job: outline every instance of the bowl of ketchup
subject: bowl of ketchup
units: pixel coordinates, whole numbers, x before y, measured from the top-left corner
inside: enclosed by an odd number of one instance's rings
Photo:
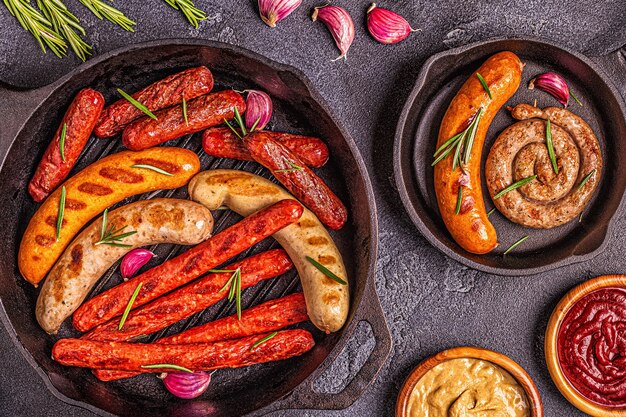
[[[545,353],[548,370],[557,387],[567,400],[583,412],[596,417],[611,417],[626,416],[626,275],[604,275],[589,280],[575,287],[562,298],[551,315],[546,332],[545,345]]]

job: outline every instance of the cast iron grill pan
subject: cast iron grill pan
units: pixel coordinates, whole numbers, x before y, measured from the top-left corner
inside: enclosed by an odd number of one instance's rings
[[[390,339],[373,286],[376,245],[376,217],[371,188],[362,162],[351,141],[311,93],[299,74],[245,51],[206,42],[178,42],[166,41],[128,48],[89,63],[49,88],[48,96],[19,131],[0,172],[0,186],[5,196],[0,225],[5,235],[2,243],[1,296],[6,314],[5,323],[28,353],[27,358],[52,384],[51,390],[62,399],[96,412],[128,416],[236,416],[256,411],[260,414],[273,409],[298,407],[317,408],[342,408],[353,402],[372,379],[384,362],[390,347]],[[20,277],[16,264],[19,243],[29,220],[39,206],[27,194],[27,185],[48,143],[73,97],[79,89],[89,86],[103,93],[109,104],[118,98],[115,87],[131,92],[177,71],[196,65],[207,65],[213,72],[216,83],[214,90],[259,88],[271,93],[274,105],[274,118],[270,129],[320,136],[326,140],[331,150],[331,161],[318,172],[349,208],[350,221],[342,231],[331,233],[343,255],[349,275],[352,293],[350,318],[343,330],[327,336],[308,323],[301,325],[313,333],[317,346],[305,355],[288,360],[233,370],[220,370],[215,373],[209,390],[200,398],[190,401],[179,400],[168,394],[154,374],[108,383],[99,382],[87,369],[64,367],[51,360],[50,351],[58,338],[79,336],[67,319],[56,336],[48,336],[37,326],[34,313],[38,291]],[[321,401],[309,387],[325,366],[337,356],[355,326],[365,314],[369,309],[368,319],[377,340],[377,346],[360,373],[346,391]],[[260,283],[242,293],[242,309],[301,290],[297,272],[293,270],[282,276]],[[269,172],[256,163],[208,157],[201,148],[201,132],[163,144],[187,148],[197,153],[203,170],[219,168],[241,169],[270,178]],[[148,341],[235,313],[234,304],[223,301],[142,341]],[[124,150],[119,136],[113,139],[91,138],[72,174],[104,156]],[[188,249],[177,245],[155,245],[149,248],[158,254],[143,270],[163,262]],[[121,282],[118,263],[105,274],[92,291],[89,298]],[[161,197],[188,198],[187,189],[153,192],[123,200],[118,206],[142,199]],[[216,232],[239,220],[240,216],[230,211],[213,211]],[[228,263],[279,246],[273,239],[267,238]],[[291,398],[276,402],[300,386]],[[351,188],[347,188],[343,178],[351,178]]]

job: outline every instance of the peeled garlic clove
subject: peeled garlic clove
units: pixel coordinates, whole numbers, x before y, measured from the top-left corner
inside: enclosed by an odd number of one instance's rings
[[[259,14],[264,23],[273,28],[281,20],[285,18],[301,5],[302,0],[258,0]]]
[[[121,263],[120,268],[121,274],[123,279],[126,280],[131,277],[155,255],[154,253],[146,249],[137,248],[131,251],[126,254],[123,259]]]
[[[376,6],[373,2],[367,12],[367,26],[370,33],[374,39],[383,44],[393,44],[401,41],[408,37],[410,33],[419,29],[412,29],[410,25],[406,19],[400,15],[390,10],[382,8]]]
[[[246,104],[245,121],[246,128],[251,131],[254,126],[254,130],[262,130],[267,124],[272,116],[273,108],[272,101],[269,95],[263,91],[255,90],[247,90]]]
[[[336,60],[343,58],[345,59],[348,51],[354,39],[355,35],[354,23],[348,12],[339,6],[327,5],[315,7],[311,17],[314,22],[318,19],[324,23],[330,31],[341,54]]]
[[[528,88],[531,89],[537,88],[550,94],[554,97],[565,107],[568,105],[570,93],[569,92],[569,88],[563,76],[553,72],[547,72],[537,76],[529,82]]]

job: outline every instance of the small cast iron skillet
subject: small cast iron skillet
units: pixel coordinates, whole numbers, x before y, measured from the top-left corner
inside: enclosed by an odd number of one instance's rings
[[[602,70],[588,58],[545,41],[526,39],[500,39],[481,42],[438,53],[427,60],[422,68],[398,122],[394,145],[394,172],[396,184],[403,203],[412,221],[431,244],[452,258],[472,268],[500,275],[530,275],[592,258],[603,250],[611,233],[614,216],[621,211],[623,194],[626,189],[626,111],[622,97]],[[536,98],[538,107],[560,105],[551,96],[538,90],[527,90],[529,79],[543,72],[553,71],[563,75],[576,95],[583,103],[582,107],[571,99],[568,109],[581,116],[590,124],[601,144],[604,161],[604,170],[601,181],[580,222],[574,221],[551,230],[534,230],[512,223],[496,211],[490,217],[498,233],[499,247],[487,255],[475,255],[465,251],[450,236],[440,216],[434,189],[432,163],[439,127],[447,107],[463,83],[490,55],[506,50],[516,53],[525,65],[520,89],[506,104],[533,103]],[[494,140],[503,129],[515,122],[503,107],[495,118],[488,132],[482,157],[483,188],[487,210],[493,208],[484,179],[485,159]],[[603,66],[621,66],[622,73],[626,71],[623,58],[619,52],[599,60]],[[527,234],[530,238],[508,255],[503,257],[503,252],[512,244]],[[626,75],[620,81],[626,85]]]
[[[377,221],[374,197],[365,166],[354,142],[302,73],[292,67],[281,65],[246,50],[220,43],[200,40],[162,40],[127,47],[91,60],[53,84],[32,91],[17,91],[0,85],[0,109],[2,120],[0,135],[0,192],[4,197],[0,213],[0,230],[4,231],[0,244],[0,317],[16,345],[53,393],[65,402],[85,408],[102,415],[145,416],[239,416],[249,413],[261,415],[273,410],[293,408],[322,409],[340,409],[351,405],[369,385],[385,362],[391,348],[391,339],[375,289],[374,276],[377,251]],[[58,338],[78,335],[66,321],[58,335],[49,337],[38,325],[35,318],[35,304],[38,291],[22,279],[16,267],[17,252],[22,234],[37,206],[27,193],[27,184],[70,101],[80,89],[88,86],[101,91],[109,102],[118,98],[115,86],[132,92],[175,71],[204,64],[213,71],[216,81],[215,90],[257,88],[267,91],[274,100],[273,129],[317,135],[325,139],[331,151],[331,162],[319,172],[349,207],[350,223],[334,237],[344,257],[351,281],[351,308],[348,321],[340,332],[327,335],[313,329],[316,347],[305,355],[286,361],[215,373],[210,389],[202,397],[189,401],[179,400],[167,393],[156,377],[147,375],[112,383],[103,383],[94,378],[88,370],[61,366],[51,359],[51,347]],[[364,320],[370,324],[376,344],[365,364],[342,392],[324,395],[313,390],[313,384],[346,344],[356,325]],[[299,285],[297,274],[291,273],[244,291],[243,308],[295,291]],[[256,164],[210,158],[201,151],[200,133],[168,143],[197,151],[203,168],[234,168],[269,175]],[[108,140],[91,138],[73,173],[105,155],[122,150],[119,138]],[[170,329],[169,333],[234,312],[230,304],[221,303]],[[102,280],[91,296],[121,280],[115,266]],[[140,198],[159,196],[188,198],[185,187],[173,192],[160,192],[125,200],[121,205]],[[216,213],[216,230],[238,220],[231,212]],[[185,250],[171,245],[159,245],[156,249],[161,260]],[[271,238],[241,256],[276,246]]]

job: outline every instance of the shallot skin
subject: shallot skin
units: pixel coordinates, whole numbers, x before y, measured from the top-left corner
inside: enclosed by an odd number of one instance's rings
[[[342,54],[334,60],[338,60],[342,58],[346,59],[347,53],[354,40],[355,34],[355,30],[353,21],[349,13],[344,9],[338,6],[330,5],[324,5],[315,7],[311,16],[312,21],[320,20],[326,25],[334,39],[337,47]]]
[[[385,44],[395,44],[407,38],[411,32],[417,31],[417,29],[413,30],[407,20],[399,14],[387,9],[378,7],[373,2],[367,12],[367,24],[368,30],[372,37],[379,42]]]

